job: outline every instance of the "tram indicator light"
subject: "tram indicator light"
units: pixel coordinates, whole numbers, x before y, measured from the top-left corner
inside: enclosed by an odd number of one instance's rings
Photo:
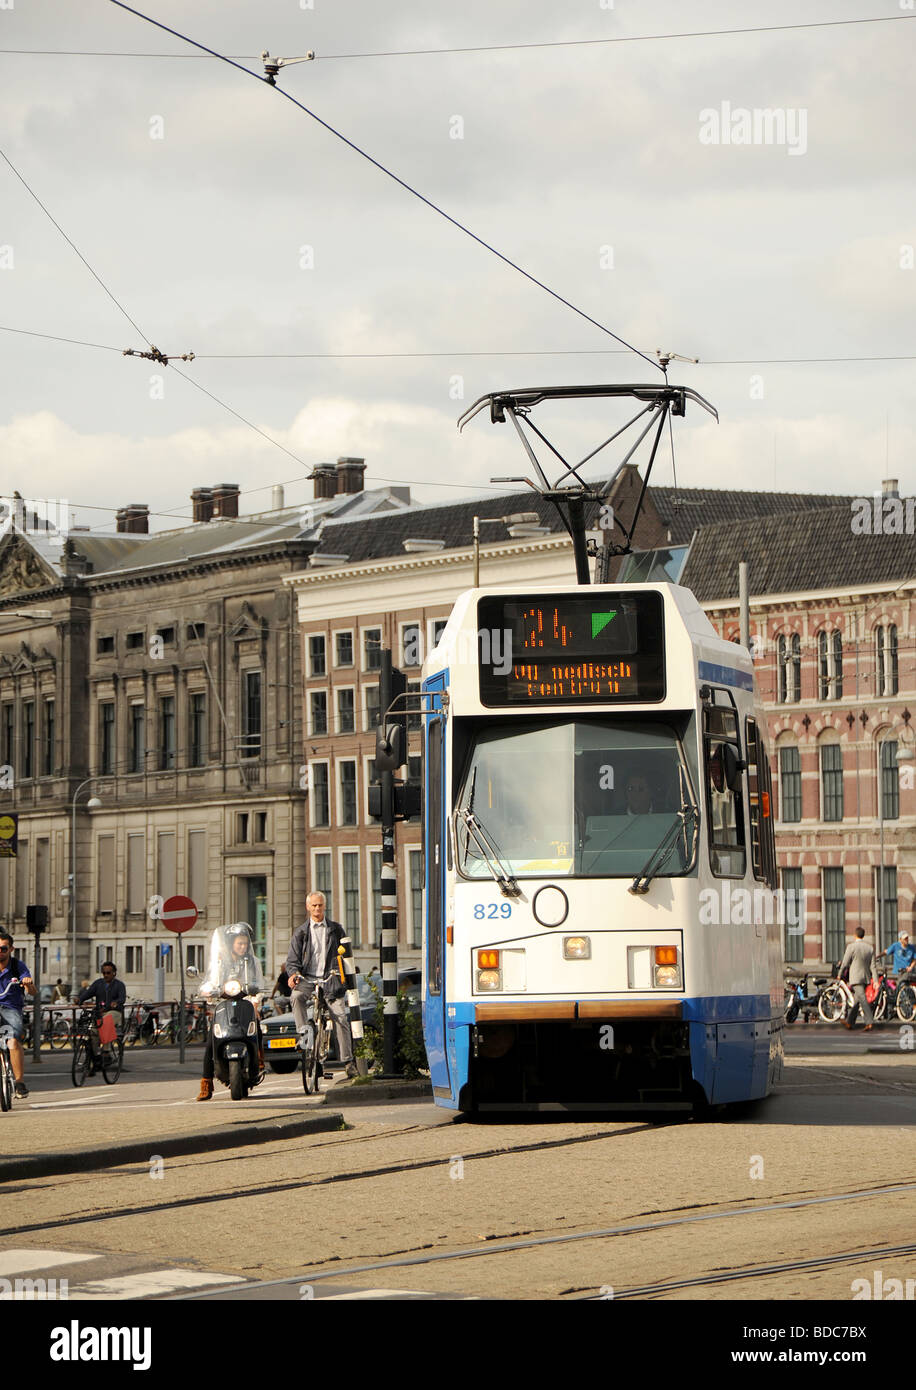
[[[655,946],[655,964],[659,966],[677,965],[677,946]]]
[[[499,950],[478,950],[478,969],[499,969]]]

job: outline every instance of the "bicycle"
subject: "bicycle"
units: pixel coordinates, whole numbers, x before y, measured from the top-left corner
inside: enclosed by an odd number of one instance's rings
[[[69,1019],[58,1013],[48,1014],[43,1010],[42,1034],[41,1038],[42,1044],[48,1043],[53,1050],[62,1050],[70,1044],[71,1030]],[[26,1052],[33,1046],[33,1029],[34,1009],[30,1012],[24,1010],[24,1030],[22,1042]]]
[[[303,1087],[306,1094],[317,1094],[319,1090],[319,1080],[329,1050],[333,1021],[322,987],[319,982],[315,987],[309,1006],[309,1016],[304,1037],[299,1040],[302,1053],[302,1075]]]
[[[78,1019],[74,1036],[74,1049],[71,1067],[71,1077],[74,1087],[82,1087],[95,1061],[91,1044],[93,1024],[97,1022],[97,1016],[91,1011],[85,1009]],[[99,1043],[98,1066],[107,1085],[114,1085],[119,1078],[122,1066],[124,1042],[123,1037],[119,1036],[111,1043]]]
[[[916,1016],[916,967],[911,966],[909,970],[899,977],[897,984],[896,999],[896,1011],[898,1019],[902,1022],[909,1023],[913,1021]]]
[[[0,1027],[0,1111],[5,1112],[11,1110],[15,1087],[15,1080],[9,1046],[10,1042],[14,1037],[13,1027],[4,1022]],[[11,980],[0,996],[0,1003],[5,998],[11,988],[20,982],[17,980]]]

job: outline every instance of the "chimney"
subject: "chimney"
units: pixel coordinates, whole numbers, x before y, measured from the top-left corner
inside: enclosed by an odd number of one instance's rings
[[[284,507],[284,488],[282,484],[277,484],[272,487],[272,510],[282,510]]]
[[[337,487],[337,475],[333,464],[327,463],[321,463],[316,465],[310,477],[314,482],[314,497],[316,501],[332,498],[336,495]]]
[[[228,484],[224,483],[214,486],[212,490],[213,506],[213,519],[238,519],[239,498],[240,488],[238,484]]]
[[[364,491],[364,475],[366,467],[365,461],[360,458],[340,457],[337,462],[337,494],[354,494]]]
[[[118,510],[117,515],[117,533],[149,534],[149,507],[145,504],[131,504]]]
[[[882,482],[882,494],[884,498],[899,498],[899,492],[898,479],[887,479]]]
[[[193,509],[193,523],[208,522],[213,516],[213,492],[211,488],[205,487],[199,487],[192,491],[191,498]]]

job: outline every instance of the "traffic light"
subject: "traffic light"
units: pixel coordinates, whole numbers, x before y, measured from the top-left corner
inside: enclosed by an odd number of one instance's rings
[[[393,783],[393,802],[394,820],[407,820],[420,815],[422,790],[418,783],[404,782]],[[382,789],[381,784],[372,784],[368,790],[369,817],[375,820],[383,820]]]

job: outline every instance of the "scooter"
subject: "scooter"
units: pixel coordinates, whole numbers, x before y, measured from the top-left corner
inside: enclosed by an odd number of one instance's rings
[[[246,990],[237,980],[228,980],[222,988],[215,1005],[212,1023],[214,1069],[216,1076],[224,1085],[228,1085],[233,1100],[243,1100],[257,1083],[260,1074],[257,1015],[248,995],[259,993],[256,989]]]

